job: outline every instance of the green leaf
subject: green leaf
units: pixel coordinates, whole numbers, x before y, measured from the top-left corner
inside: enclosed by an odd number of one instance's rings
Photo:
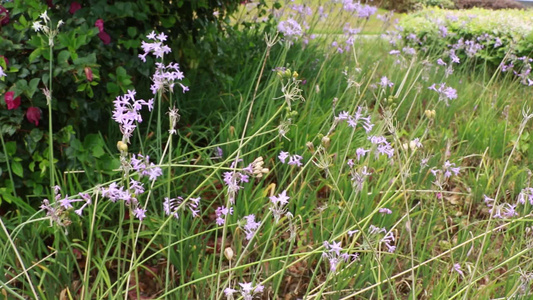
[[[92,151],[92,155],[97,158],[99,158],[103,155],[105,154],[104,149],[102,147],[98,145],[99,146],[93,147]]]
[[[11,141],[6,143],[6,147],[7,155],[9,156],[13,156],[15,154],[17,147],[16,143],[15,141]]]
[[[37,128],[35,128],[31,130],[30,135],[32,139],[36,142],[38,142],[42,139],[43,135],[43,131]]]
[[[37,58],[41,56],[42,52],[42,49],[40,48],[38,48],[34,50],[29,56],[29,61],[30,63],[34,62]]]
[[[67,50],[62,50],[58,55],[58,64],[64,67],[67,67],[68,65],[68,60],[70,57],[70,52]]]
[[[11,165],[12,171],[14,174],[22,178],[23,176],[23,170],[22,165],[21,163],[16,161],[12,161]]]
[[[29,89],[27,92],[27,97],[31,99],[38,88],[38,84],[39,84],[41,79],[39,78],[35,78],[31,80],[29,84]]]
[[[118,94],[120,91],[120,89],[118,85],[114,83],[110,82],[108,82],[107,85],[107,92],[111,94]]]
[[[137,28],[135,27],[128,27],[127,32],[130,37],[134,38],[137,34]]]

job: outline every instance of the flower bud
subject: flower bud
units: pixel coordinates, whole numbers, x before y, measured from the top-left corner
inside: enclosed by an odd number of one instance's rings
[[[89,82],[92,82],[93,78],[93,73],[91,68],[89,67],[85,67],[84,70],[86,78]]]
[[[436,111],[434,110],[426,110],[425,113],[426,117],[430,119],[433,119],[436,115]]]
[[[128,145],[122,141],[118,141],[117,144],[117,149],[121,152],[127,152],[128,150]]]
[[[321,142],[322,146],[326,148],[326,149],[329,148],[330,144],[330,138],[328,136],[324,136],[323,138],[322,136]]]
[[[234,255],[234,253],[232,249],[230,248],[232,247],[228,247],[226,248],[225,248],[224,252],[224,256],[230,261],[231,261]]]

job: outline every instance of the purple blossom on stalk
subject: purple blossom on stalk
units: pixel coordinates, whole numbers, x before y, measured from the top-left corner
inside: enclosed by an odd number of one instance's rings
[[[395,84],[391,81],[385,76],[383,76],[380,81],[380,86],[384,88],[388,86],[389,87],[393,87],[394,85]]]
[[[136,127],[138,123],[142,122],[142,117],[139,112],[143,106],[147,106],[150,112],[153,108],[153,104],[154,102],[153,98],[147,101],[140,99],[139,100],[135,99],[136,91],[128,90],[127,94],[117,97],[114,102],[114,107],[112,119],[119,123],[120,128],[125,140],[128,141]]]
[[[165,200],[163,206],[166,216],[171,215],[178,219],[179,217],[178,211],[186,206],[190,210],[193,217],[198,217],[200,212],[198,208],[200,203],[201,197],[195,198],[190,198],[186,205],[183,205],[184,198],[180,196],[176,198],[171,198],[165,197]]]
[[[286,159],[290,156],[289,152],[281,151],[279,155],[278,156],[279,160],[284,164],[286,163]]]
[[[447,87],[445,83],[441,83],[437,89],[436,84],[431,85],[428,89],[436,91],[439,95],[439,101],[444,101],[448,107],[449,105],[449,100],[457,99],[457,91],[451,87]]]
[[[356,150],[356,157],[358,161],[363,157],[367,154],[366,153],[370,152],[370,150],[367,150],[363,148],[359,148],[357,149]]]
[[[156,69],[152,77],[153,83],[150,88],[153,94],[157,94],[157,92],[173,91],[174,87],[176,83],[182,88],[183,93],[189,91],[189,88],[178,81],[184,80],[184,75],[179,68],[179,64],[175,63],[170,63],[167,65],[158,62],[156,65]]]
[[[233,294],[234,295],[235,293],[240,292],[241,296],[246,300],[251,300],[258,294],[263,293],[264,289],[263,285],[259,284],[254,287],[252,283],[249,283],[245,282],[243,283],[239,283],[240,289],[239,291],[235,290],[237,289],[229,288],[229,287],[224,290],[224,294],[225,294],[227,300],[233,300],[234,298]]]
[[[140,220],[141,222],[146,216],[145,212],[148,210],[138,207],[133,210],[134,216]]]
[[[380,208],[378,211],[379,213],[384,214],[392,214],[392,210],[391,210],[388,208]]]
[[[291,18],[287,20],[279,22],[277,29],[280,32],[290,41],[292,40],[296,40],[303,35],[303,31],[301,25],[295,20]]]
[[[355,169],[351,169],[350,172],[352,177],[351,178],[352,184],[354,187],[356,191],[361,191],[364,183],[367,177],[371,175],[372,173],[367,171],[367,167],[365,165],[358,173]]]
[[[286,164],[291,165],[295,165],[299,167],[300,167],[304,164],[300,161],[304,158],[301,156],[296,154],[289,156],[289,162]]]
[[[370,116],[364,117],[363,116],[363,109],[362,107],[358,107],[357,111],[355,112],[353,116],[348,114],[346,111],[341,112],[336,118],[337,122],[341,120],[346,120],[347,124],[351,127],[355,129],[360,122],[362,124],[361,125],[367,133],[371,131],[374,125],[374,124],[371,123],[371,119]]]
[[[276,196],[270,196],[269,198],[271,202],[270,208],[269,209],[272,213],[274,217],[275,223],[277,224],[282,216],[283,215],[287,213],[286,205],[288,204],[288,200],[291,198],[285,194],[288,192],[284,189],[281,193]]]
[[[245,233],[245,239],[247,240],[251,240],[262,223],[256,221],[254,213],[250,215],[244,217],[245,224],[243,225],[243,229]]]
[[[154,41],[148,43],[144,41],[141,42],[141,47],[145,53],[138,55],[140,59],[144,62],[146,62],[146,56],[152,52],[155,57],[163,59],[164,54],[171,53],[171,48],[163,44],[164,41],[166,41],[167,37],[164,33],[162,33],[156,36],[156,34],[153,30],[151,33],[147,35],[148,39]]]
[[[441,37],[445,38],[448,34],[448,28],[446,26],[442,26],[442,24],[439,28],[439,32],[441,36]]]
[[[386,155],[389,157],[387,158],[392,158],[394,154],[394,149],[391,145],[386,139],[385,137],[381,136],[369,136],[368,138],[372,143],[372,144],[376,145],[375,153],[376,159],[380,155]]]
[[[410,47],[405,47],[401,50],[407,55],[414,55],[416,54],[416,50],[414,48]]]
[[[343,249],[341,246],[341,242],[334,242],[330,243],[324,240],[323,245],[325,249],[323,253],[322,252],[322,257],[328,260],[330,267],[330,272],[336,272],[338,266],[343,260],[347,262],[351,260],[355,260],[359,257],[357,253],[354,254],[342,253]]]
[[[518,197],[517,202],[524,205],[527,199],[532,206],[533,204],[533,188],[527,187],[529,188],[525,188],[519,193]]]
[[[229,215],[233,215],[233,207],[226,208],[225,206],[220,206],[219,208],[218,206],[215,212],[217,218],[216,219],[216,224],[219,226],[221,226],[225,224],[225,218],[229,213]]]
[[[460,264],[456,263],[453,267],[452,270],[456,272],[460,275],[464,277],[464,272],[463,272]]]

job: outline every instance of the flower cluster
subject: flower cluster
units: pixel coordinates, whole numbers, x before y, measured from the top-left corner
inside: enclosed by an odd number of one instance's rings
[[[447,87],[445,83],[441,83],[437,89],[436,84],[431,85],[428,89],[436,91],[439,95],[439,101],[444,101],[448,106],[449,104],[449,100],[452,100],[457,98],[457,91],[451,87]]]
[[[85,208],[92,203],[90,195],[86,193],[79,193],[78,196],[80,197],[70,198],[67,194],[63,197],[60,192],[61,192],[61,188],[59,186],[55,186],[54,189],[55,201],[51,204],[48,199],[44,199],[40,208],[46,211],[46,215],[50,218],[51,223],[55,222],[57,224],[61,226],[68,226],[70,222],[64,212],[70,209],[74,208],[72,204],[78,202],[83,202],[82,206],[74,211],[77,215],[81,216]]]
[[[189,91],[188,87],[177,81],[180,81],[184,79],[184,75],[179,68],[179,64],[175,63],[170,63],[167,65],[157,62],[155,72],[152,77],[153,83],[150,88],[153,94],[155,94],[158,92],[173,91],[174,87],[176,83],[182,88],[183,93]]]
[[[387,248],[388,253],[392,253],[396,250],[396,246],[394,245],[395,239],[394,235],[391,231],[387,231],[385,227],[381,228],[373,225],[370,225],[368,235],[369,233],[369,238],[373,238],[378,237],[383,233],[385,235],[381,238],[378,238],[379,243],[383,243]]]
[[[375,155],[377,159],[380,155],[386,155],[389,157],[387,158],[392,158],[394,154],[394,149],[390,143],[388,142],[384,136],[369,136],[368,138],[371,142],[373,144],[376,146],[375,151]]]
[[[179,218],[178,211],[183,207],[183,203],[184,199],[180,195],[176,198],[171,198],[165,197],[165,200],[163,206],[166,216],[171,215],[177,219]],[[200,202],[201,198],[197,197],[198,198],[190,198],[186,205],[189,209],[194,217],[198,217],[200,212],[199,207]]]
[[[340,252],[344,250],[341,246],[341,242],[335,242],[329,243],[328,241],[324,241],[323,244],[325,250],[322,254],[322,257],[328,260],[331,272],[335,272],[337,269],[339,264],[343,261],[347,262],[351,260],[355,260],[359,258],[357,253],[353,254],[343,253]]]
[[[255,234],[255,233],[260,226],[261,224],[260,222],[256,222],[256,218],[254,214],[250,214],[250,215],[244,217],[241,223],[242,223],[241,226],[245,233],[245,239],[247,240],[251,240]]]
[[[233,207],[226,208],[225,206],[220,206],[215,210],[216,218],[216,224],[219,226],[221,226],[225,224],[225,218],[229,213],[229,215],[233,215]]]
[[[355,129],[356,129],[358,124],[360,124],[368,134],[372,129],[374,125],[374,124],[371,123],[371,119],[369,115],[365,117],[363,117],[363,110],[365,110],[361,107],[358,107],[357,111],[352,115],[351,115],[346,111],[341,112],[335,119],[336,123],[337,122],[344,120],[348,123],[349,126]]]
[[[289,152],[281,151],[279,155],[278,154],[278,159],[284,164],[286,163],[289,165],[295,165],[299,167],[300,167],[304,164],[300,161],[304,158],[300,155],[296,154],[290,155],[290,153]],[[287,158],[289,159],[287,163],[287,161]]]
[[[495,205],[494,206],[495,201],[496,200],[485,195],[484,196],[484,201],[488,208],[489,206],[489,212],[494,218],[501,219],[507,219],[512,218],[516,216],[518,216],[518,214],[516,210],[517,205],[515,204],[503,203]]]
[[[56,27],[56,29],[52,29],[50,28],[51,24],[51,21],[47,14],[47,11],[44,11],[40,16],[40,18],[44,21],[43,25],[40,20],[33,23],[32,28],[37,32],[41,31],[42,32],[48,37],[49,41],[49,46],[54,46],[54,39],[58,32],[59,27],[65,23],[61,20],[59,21]]]
[[[529,187],[528,188],[524,188],[519,194],[517,201],[521,204],[525,204],[525,203],[527,199],[532,206],[533,204],[533,188]]]
[[[136,127],[138,123],[142,122],[142,117],[140,111],[143,106],[147,106],[150,112],[153,108],[154,102],[153,98],[147,101],[140,99],[139,100],[135,99],[136,91],[128,90],[127,94],[117,97],[114,102],[114,107],[113,114],[112,118],[120,125],[120,129],[123,135],[123,141],[128,141]]]
[[[303,35],[303,31],[301,25],[295,20],[291,18],[290,19],[283,21],[279,22],[278,25],[278,31],[284,35],[285,39],[291,42],[295,41],[296,40]]]
[[[275,223],[278,223],[281,217],[285,214],[292,216],[292,214],[288,213],[287,210],[286,205],[288,204],[288,200],[291,198],[286,195],[286,190],[284,190],[284,191],[276,196],[270,196],[269,198],[271,202],[271,205],[269,209],[272,213],[274,217]]]
[[[234,299],[234,295],[235,293],[240,292],[241,296],[245,300],[251,300],[258,294],[262,293],[264,290],[264,286],[259,284],[254,287],[252,283],[248,283],[244,282],[245,283],[239,283],[241,289],[237,290],[229,287],[224,290],[224,294],[225,294],[227,300],[232,300]]]

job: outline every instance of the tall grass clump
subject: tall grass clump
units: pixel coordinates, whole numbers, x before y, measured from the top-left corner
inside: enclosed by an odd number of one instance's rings
[[[401,33],[388,31],[389,40],[377,37],[363,38],[357,32],[377,10],[358,1],[330,2],[323,7],[291,5],[286,8],[289,13],[278,16],[276,29],[265,33],[263,52],[255,64],[246,65],[230,86],[218,91],[195,91],[195,85],[186,86],[180,66],[169,61],[165,33],[150,32],[142,45],[141,61],[150,54],[156,57],[151,87],[137,87],[153,94],[153,99],[141,100],[133,89],[115,99],[111,124],[120,130],[107,151],[119,157],[121,165],[113,174],[101,174],[97,185],[85,188],[80,173],[68,172],[60,175],[54,193],[33,216],[12,213],[2,219],[0,258],[6,267],[0,278],[2,292],[12,298],[147,299],[276,299],[461,298],[528,297],[531,293],[531,209],[533,194],[529,129],[533,115],[524,99],[532,98],[532,90],[511,76],[503,76],[487,67],[474,72],[462,62],[445,61],[433,51],[422,52],[403,43]],[[345,26],[345,34],[313,36],[313,26],[338,13],[351,14],[354,21]],[[227,108],[185,127],[179,118],[196,100]],[[340,25],[332,21],[332,32]]]

